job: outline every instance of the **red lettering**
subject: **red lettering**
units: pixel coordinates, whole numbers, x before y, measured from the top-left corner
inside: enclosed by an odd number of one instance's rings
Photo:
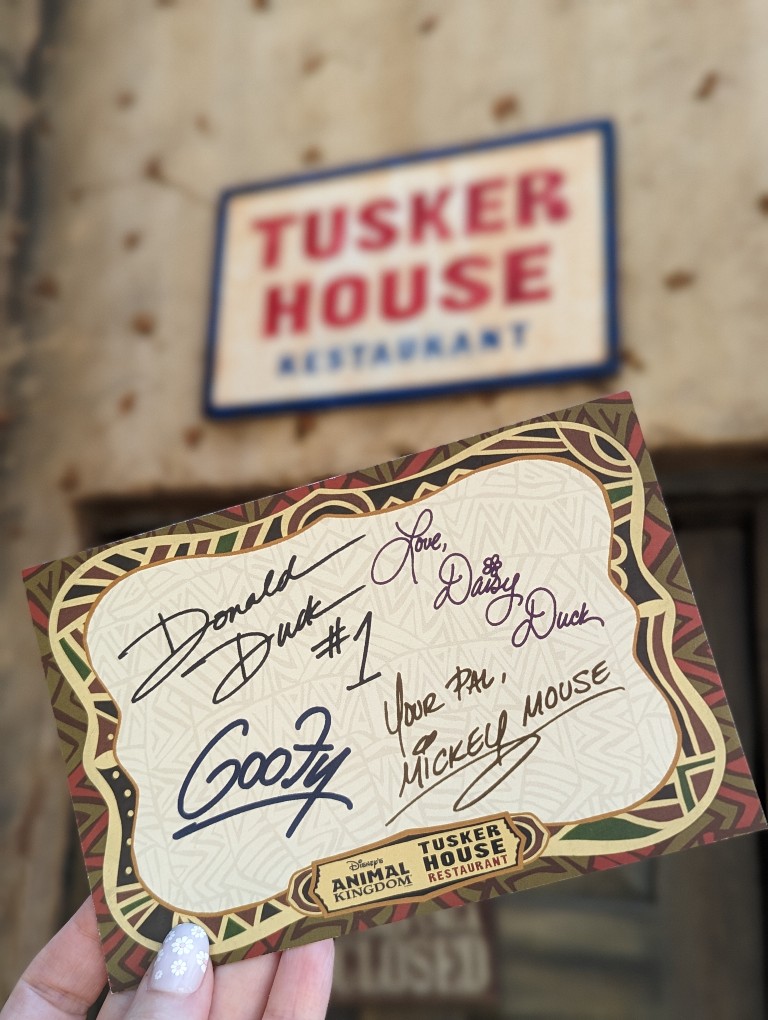
[[[409,318],[423,311],[426,303],[427,295],[427,274],[428,270],[426,265],[418,265],[404,272],[397,270],[385,271],[382,276],[381,311],[383,319],[400,320]],[[408,281],[408,294],[403,298],[401,285],[404,275]]]
[[[458,258],[447,264],[443,273],[445,283],[459,290],[459,295],[444,294],[440,300],[440,306],[449,311],[466,311],[477,307],[483,304],[489,299],[490,291],[488,284],[472,275],[473,270],[486,270],[490,262],[487,257],[477,255]]]
[[[305,332],[307,328],[310,292],[310,284],[308,280],[293,285],[293,293],[287,293],[279,286],[272,286],[267,289],[265,295],[264,335],[269,338],[277,336],[281,331],[281,320],[288,320],[288,332],[295,333]]]
[[[504,218],[499,218],[501,211],[500,203],[502,197],[498,192],[505,187],[506,181],[502,178],[494,178],[472,184],[467,188],[467,208],[466,229],[468,234],[497,232],[503,230],[505,226]]]
[[[362,206],[359,215],[360,225],[370,231],[369,237],[364,235],[359,239],[358,246],[364,250],[380,250],[390,246],[397,238],[397,229],[387,218],[387,214],[397,210],[397,203],[392,199],[385,199],[374,200]]]
[[[540,209],[544,220],[557,221],[568,218],[570,210],[567,202],[560,192],[565,180],[564,175],[558,170],[539,170],[520,175],[518,186],[518,220],[521,225],[533,225],[538,219],[537,213]]]
[[[308,258],[315,259],[326,259],[338,254],[344,244],[346,236],[347,210],[343,207],[337,207],[323,212],[312,211],[306,216],[305,225],[305,252]],[[321,225],[324,216],[326,220],[326,238],[321,238]]]
[[[322,307],[323,320],[329,325],[338,327],[351,325],[360,321],[366,313],[367,293],[367,287],[365,278],[360,276],[347,276],[338,278],[328,285],[323,296]]]
[[[413,194],[411,202],[411,240],[415,242],[422,241],[426,232],[431,228],[435,233],[437,239],[444,240],[451,238],[451,230],[442,217],[444,213],[444,208],[452,190],[450,185],[442,188],[432,196],[419,192]]]
[[[262,263],[263,268],[274,268],[280,260],[281,248],[281,240],[283,229],[295,220],[295,215],[285,215],[266,219],[252,221],[252,228],[257,231],[263,231],[265,235]]]
[[[505,257],[505,299],[507,303],[545,300],[550,297],[549,286],[543,286],[538,289],[530,289],[538,281],[544,281],[547,274],[547,265],[541,261],[546,259],[551,251],[549,245],[540,245],[508,252]]]

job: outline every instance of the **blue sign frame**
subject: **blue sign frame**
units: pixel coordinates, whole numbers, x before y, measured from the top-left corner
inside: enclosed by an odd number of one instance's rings
[[[208,416],[219,419],[259,414],[326,409],[354,405],[363,405],[543,383],[556,383],[589,378],[604,378],[617,372],[619,367],[619,342],[618,271],[616,217],[616,144],[614,124],[608,120],[591,120],[459,145],[408,153],[368,162],[348,164],[342,166],[233,186],[221,192],[217,205],[214,255],[208,323],[204,385],[204,411]],[[586,132],[597,133],[601,136],[602,148],[604,236],[605,320],[606,353],[603,362],[577,368],[538,371],[533,373],[445,384],[421,385],[411,388],[291,400],[272,403],[245,404],[223,408],[213,406],[212,393],[227,217],[227,204],[236,196],[315,182],[348,175],[354,175],[442,158],[577,134]]]

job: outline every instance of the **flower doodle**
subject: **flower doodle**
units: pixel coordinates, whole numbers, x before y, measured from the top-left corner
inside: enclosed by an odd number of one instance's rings
[[[495,553],[483,560],[483,575],[486,575],[490,577],[497,577],[502,566],[502,560],[498,554]]]

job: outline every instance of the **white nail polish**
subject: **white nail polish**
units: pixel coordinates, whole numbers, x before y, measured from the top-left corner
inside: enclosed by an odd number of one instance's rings
[[[192,923],[182,923],[173,929],[166,937],[154,963],[150,986],[155,990],[182,995],[191,994],[199,988],[209,964],[209,944],[207,935],[199,925]]]

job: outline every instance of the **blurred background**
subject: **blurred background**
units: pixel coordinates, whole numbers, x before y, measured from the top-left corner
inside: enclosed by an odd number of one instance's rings
[[[0,441],[3,445],[0,624],[0,1002],[25,964],[85,893],[84,878],[46,689],[19,579],[20,569],[107,540],[514,422],[620,389],[632,392],[749,761],[764,802],[768,707],[768,357],[768,7],[763,0],[65,0],[0,0]],[[612,120],[616,130],[620,343],[619,371],[587,381],[484,390],[453,396],[214,421],[201,410],[217,195],[230,185],[597,118]],[[449,911],[340,942],[332,1017],[368,1020],[391,1017],[634,1018],[678,1016],[756,1018],[765,1016],[765,843],[751,837],[501,899],[486,908]]]

